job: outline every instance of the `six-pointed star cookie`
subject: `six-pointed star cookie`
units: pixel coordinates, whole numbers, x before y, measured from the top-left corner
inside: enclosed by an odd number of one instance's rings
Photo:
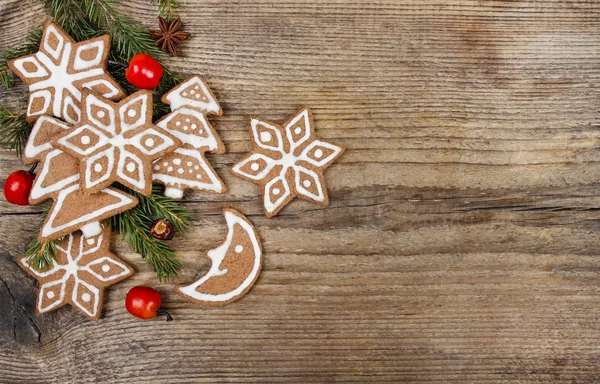
[[[53,139],[52,144],[80,161],[81,190],[86,194],[95,193],[115,182],[119,182],[145,195],[150,195],[152,186],[152,161],[174,150],[182,144],[176,137],[165,130],[152,124],[152,94],[148,91],[139,91],[117,103],[112,102],[85,90],[83,96],[83,112],[81,122]]]
[[[105,97],[116,100],[122,98],[125,94],[116,81],[107,73],[106,68],[110,45],[110,40],[108,34],[76,44],[58,25],[49,21],[45,26],[38,53],[19,58],[9,62],[9,67],[29,86],[30,94],[26,117],[29,122],[36,120],[40,115],[53,115],[73,124],[80,120],[80,103],[82,95],[81,90],[84,88],[93,90]]]
[[[70,235],[56,247],[57,253],[53,267],[46,271],[39,271],[29,264],[29,259],[25,256],[21,256],[17,261],[22,268],[39,282],[39,290],[36,311],[38,315],[52,311],[69,303],[89,318],[96,321],[101,315],[104,291],[105,288],[125,279],[133,274],[133,270],[109,250],[110,234],[110,228],[105,227],[100,235],[86,239],[81,232],[76,232]]]
[[[323,175],[323,170],[327,167],[343,153],[344,148],[319,139],[314,134],[312,111],[305,106],[282,125],[275,124],[256,118],[251,118],[250,125],[250,133],[254,148],[254,151],[232,167],[231,172],[241,178],[260,185],[262,189],[266,217],[272,217],[295,197],[297,197],[323,205],[328,205],[328,198]]]

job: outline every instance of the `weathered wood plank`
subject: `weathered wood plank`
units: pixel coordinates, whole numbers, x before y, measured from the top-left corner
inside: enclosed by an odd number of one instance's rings
[[[224,195],[190,194],[184,203],[196,213],[193,227],[174,244],[185,267],[172,283],[158,284],[151,269],[114,236],[114,251],[133,265],[138,274],[107,291],[104,317],[94,325],[68,307],[40,318],[34,316],[35,283],[11,261],[26,248],[41,207],[14,207],[0,200],[0,340],[0,383],[257,382],[597,383],[600,379],[600,309],[599,204],[598,194],[600,122],[600,3],[593,1],[264,1],[183,1],[182,21],[194,36],[181,46],[184,57],[170,60],[169,66],[184,73],[204,73],[225,109],[225,116],[212,120],[228,148],[228,154],[210,157],[231,191]],[[346,154],[326,174],[332,204],[325,209],[297,200],[271,220],[264,218],[257,187],[230,176],[227,169],[250,148],[245,120],[251,114],[280,121],[302,104],[314,108],[318,134],[348,147]],[[206,309],[186,303],[171,291],[173,283],[195,279],[209,267],[203,252],[219,243],[226,230],[220,210],[231,205],[251,217],[262,237],[266,260],[260,279],[248,296],[230,307]],[[19,44],[27,30],[46,21],[44,8],[14,0],[0,0],[0,48]],[[145,283],[161,289],[176,322],[141,322],[127,315],[122,302],[129,287]],[[129,1],[126,11],[149,27],[155,25],[156,5],[143,0]],[[26,87],[0,92],[2,105],[18,108]],[[0,179],[22,164],[7,151],[0,152]]]

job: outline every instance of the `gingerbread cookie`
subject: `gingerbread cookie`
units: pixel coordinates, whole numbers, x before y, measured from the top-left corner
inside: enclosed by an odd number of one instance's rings
[[[314,202],[324,206],[328,205],[328,197],[323,175],[323,171],[344,152],[344,148],[317,138],[314,132],[314,124],[311,110],[305,106],[282,125],[269,122],[258,118],[252,117],[250,121],[250,133],[254,150],[231,168],[233,174],[243,179],[261,186],[266,217],[274,216],[295,197]]]
[[[30,203],[38,204],[50,198],[55,200],[38,236],[39,242],[44,243],[54,240],[80,229],[84,232],[85,236],[94,236],[100,233],[100,221],[132,208],[139,202],[135,197],[113,188],[107,188],[94,195],[84,195],[79,189],[79,164],[76,160],[59,149],[54,148],[51,143],[51,138],[62,132],[68,131],[71,127],[54,118],[43,116],[37,120],[34,126],[24,149],[23,160],[27,165],[37,161],[41,163],[40,170],[34,181],[30,195]]]
[[[153,181],[165,184],[165,195],[177,199],[182,198],[185,189],[222,193],[226,191],[226,186],[208,162],[204,155],[205,152],[212,152],[220,154],[225,153],[225,147],[220,138],[201,111],[190,107],[181,107],[167,115],[157,123],[157,126],[169,131],[182,142],[183,146],[157,160],[154,165]]]
[[[201,75],[195,75],[190,77],[183,82],[166,93],[161,99],[165,104],[170,105],[172,111],[184,106],[192,107],[201,111],[205,114],[214,114],[221,116],[223,112],[216,98]]]
[[[226,239],[222,245],[208,252],[208,256],[212,262],[209,272],[199,280],[191,284],[176,287],[175,291],[186,300],[196,303],[209,306],[220,306],[228,304],[240,298],[248,292],[257,279],[262,265],[262,250],[259,237],[251,222],[244,215],[233,209],[224,209],[223,213],[227,223],[228,231]]]
[[[39,291],[36,306],[36,313],[40,315],[54,310],[67,304],[71,305],[92,320],[99,320],[101,313],[104,293],[104,289],[127,278],[134,273],[132,269],[109,250],[111,228],[104,227],[100,235],[93,237],[86,238],[79,232],[70,235],[57,246],[57,254],[53,267],[46,271],[38,271],[30,265],[27,256],[22,256],[16,260],[19,265],[39,282]]]
[[[176,149],[181,143],[177,138],[167,131],[152,124],[152,94],[148,91],[139,91],[116,103],[112,102],[89,91],[84,90],[82,103],[83,111],[81,122],[52,140],[53,146],[78,159],[80,164],[81,191],[87,195],[96,193],[115,182],[119,182],[147,196],[151,195],[152,185],[152,161]]]
[[[38,53],[11,60],[8,64],[12,71],[24,81],[29,87],[30,93],[26,116],[27,121],[31,122],[43,115],[50,115],[61,118],[70,123],[76,123],[81,119],[80,103],[82,95],[81,90],[85,88],[92,90],[105,97],[115,100],[122,98],[125,94],[119,85],[106,71],[110,42],[109,36],[105,35],[78,43],[73,40],[54,22],[49,22],[45,25]]]

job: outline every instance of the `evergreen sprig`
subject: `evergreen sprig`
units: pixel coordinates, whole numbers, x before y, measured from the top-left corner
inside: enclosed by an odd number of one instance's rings
[[[158,12],[159,16],[166,17],[167,21],[171,21],[175,16],[175,11],[181,7],[181,5],[178,1],[174,0],[159,0],[158,3],[159,3]]]
[[[25,42],[20,46],[16,48],[7,48],[0,53],[0,80],[6,89],[11,89],[13,82],[15,76],[8,66],[8,61],[37,52],[41,39],[43,30],[39,28],[29,32]]]
[[[128,94],[134,93],[137,89],[127,82],[125,75],[125,65],[136,53],[144,53],[152,56],[160,62],[163,54],[145,29],[134,20],[122,14],[119,9],[120,1],[116,0],[37,0],[45,5],[56,22],[76,41],[83,41],[107,33],[111,35],[111,50],[108,58],[117,63],[108,65],[108,71]],[[162,195],[162,187],[154,186],[152,195],[147,197],[122,186],[117,187],[137,197],[140,203],[132,209],[111,218],[112,228],[120,233],[134,251],[139,253],[155,270],[160,280],[170,279],[182,264],[174,258],[175,252],[166,242],[153,238],[150,234],[150,227],[156,218],[166,218],[172,223],[177,231],[182,232],[190,225],[189,220],[191,213],[175,201]],[[31,130],[31,125],[25,121],[25,113],[14,113],[0,106],[0,144],[17,151],[19,157]],[[0,80],[7,89],[12,87],[14,76],[8,67],[9,60],[35,53],[39,48],[43,30],[39,28],[29,33],[25,43],[19,47],[3,50],[0,54]],[[30,259],[30,265],[39,270],[45,270],[52,267],[56,251],[56,246],[60,240],[41,245],[35,237],[24,254]],[[185,79],[165,68],[160,84],[154,95],[154,119],[171,111],[169,107],[159,100],[162,95]],[[175,0],[159,0],[159,14],[171,17],[180,4]],[[40,226],[46,218],[48,211],[42,214]]]
[[[123,239],[128,241],[129,246],[151,265],[156,273],[159,280],[167,280],[176,275],[181,264],[175,257],[175,251],[164,241],[156,239],[150,235],[150,229],[155,219],[166,218],[171,222],[177,231],[182,232],[189,227],[191,213],[174,200],[162,195],[162,190],[160,186],[154,185],[151,196],[147,197],[120,185],[119,189],[136,196],[140,202],[137,206],[110,219],[113,230],[119,231]]]
[[[20,157],[25,144],[31,130],[31,124],[26,121],[25,113],[21,113],[17,114],[0,105],[0,145],[4,148],[16,151],[16,155]]]
[[[24,255],[29,262],[28,264],[39,271],[45,271],[52,268],[56,254],[56,246],[63,240],[60,239],[49,242],[45,244],[41,244],[36,236],[30,243],[29,246]],[[36,228],[36,232],[40,231],[45,220],[49,212],[50,208],[49,205],[42,214],[42,218]]]

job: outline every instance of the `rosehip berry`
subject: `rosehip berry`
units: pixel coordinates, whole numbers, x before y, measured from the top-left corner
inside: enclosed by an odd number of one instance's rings
[[[6,180],[4,186],[4,192],[6,200],[12,204],[21,205],[29,205],[29,197],[33,183],[34,177],[35,175],[30,172],[22,170],[20,170],[10,174]]]
[[[127,79],[129,83],[139,88],[148,89],[153,89],[158,86],[163,75],[163,67],[152,57],[145,54],[137,54],[130,60],[129,65],[125,73]]]

